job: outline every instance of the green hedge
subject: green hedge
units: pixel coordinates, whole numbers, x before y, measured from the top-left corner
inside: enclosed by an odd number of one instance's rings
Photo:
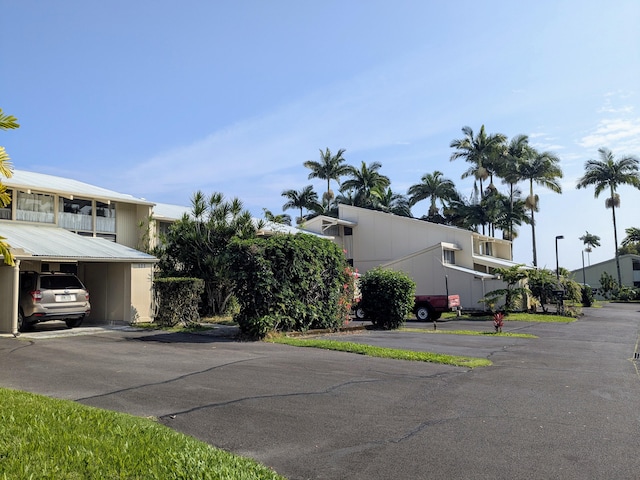
[[[233,242],[230,247],[232,276],[235,283],[234,293],[239,303],[240,311],[235,317],[243,333],[253,337],[262,337],[272,331],[305,331],[309,329],[323,328],[334,329],[342,325],[348,317],[353,291],[353,275],[340,248],[328,240],[306,234],[288,235],[282,234],[267,238],[259,238]]]
[[[415,301],[415,292],[416,284],[406,273],[389,270],[385,270],[378,267],[367,272],[360,278],[360,288],[362,296],[360,307],[364,310],[366,317],[371,320],[374,326],[385,329],[394,329],[400,327],[404,322],[407,315],[412,311]]]
[[[204,289],[204,281],[197,278],[183,278],[169,277],[167,278],[158,278],[154,280],[154,287],[157,311],[155,317],[155,322],[163,326],[173,326],[181,323],[186,326],[198,322],[200,318],[198,311],[198,304]]]

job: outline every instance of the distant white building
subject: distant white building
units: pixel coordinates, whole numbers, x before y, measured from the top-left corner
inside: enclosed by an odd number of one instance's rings
[[[594,288],[600,288],[600,278],[604,272],[609,273],[617,282],[617,269],[615,257],[611,259],[592,265],[585,266],[583,271],[582,268],[571,271],[574,280],[580,283],[585,283]],[[622,284],[629,287],[640,287],[640,255],[627,254],[619,256],[620,269]]]

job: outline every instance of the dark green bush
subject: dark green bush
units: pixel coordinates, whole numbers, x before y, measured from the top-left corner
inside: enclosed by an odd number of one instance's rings
[[[260,338],[272,331],[303,331],[320,328],[334,329],[342,325],[348,317],[353,291],[353,275],[340,248],[328,240],[306,234],[288,235],[282,234],[267,238],[234,241],[230,246],[230,265],[235,286],[234,293],[239,305],[239,312],[235,317],[243,333],[250,336]]]
[[[384,329],[396,329],[403,324],[407,315],[412,311],[415,301],[415,282],[404,273],[375,267],[360,278],[360,288],[362,296],[360,307],[364,310],[366,317],[371,320],[374,326]]]
[[[593,290],[590,286],[582,285],[581,290],[581,301],[583,306],[586,307],[590,307],[593,305],[594,299]]]
[[[197,278],[180,278],[170,277],[168,278],[159,278],[154,280],[154,287],[157,312],[155,316],[155,322],[162,326],[174,326],[181,322],[184,326],[199,322],[198,304],[204,289],[204,281]]]

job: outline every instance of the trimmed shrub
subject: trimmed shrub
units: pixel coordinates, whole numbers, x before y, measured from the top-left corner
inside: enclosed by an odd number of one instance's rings
[[[593,289],[589,286],[582,285],[581,288],[581,302],[584,307],[591,307],[593,304],[594,300]]]
[[[375,327],[385,329],[395,329],[400,327],[404,322],[407,315],[412,311],[415,301],[415,292],[416,284],[409,276],[402,272],[386,270],[379,267],[369,271],[360,278],[360,288],[362,295],[362,299],[359,305],[364,311],[367,318],[371,320]]]
[[[181,323],[185,326],[199,322],[200,317],[198,311],[198,304],[204,289],[204,281],[197,278],[182,278],[170,277],[168,278],[159,278],[154,280],[154,286],[156,305],[156,309],[155,322],[162,326],[174,326]]]
[[[230,264],[235,285],[234,293],[239,305],[239,311],[235,318],[244,334],[260,338],[272,331],[305,331],[311,329],[334,329],[342,326],[350,311],[354,285],[352,272],[341,249],[330,241],[311,235],[304,234],[288,235],[283,234],[267,238],[257,238],[243,241],[237,240],[230,245]]]

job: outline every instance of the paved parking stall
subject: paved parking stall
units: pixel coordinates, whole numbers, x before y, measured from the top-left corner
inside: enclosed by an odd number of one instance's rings
[[[28,337],[0,339],[0,385],[78,401],[89,405],[157,418],[163,423],[215,445],[257,459],[291,479],[487,478],[496,479],[562,478],[566,480],[591,478],[636,479],[640,470],[638,449],[640,381],[634,354],[638,347],[639,305],[612,305],[590,310],[580,321],[569,324],[519,324],[513,327],[539,336],[538,340],[501,337],[472,337],[403,332],[366,332],[349,336],[351,340],[386,346],[490,357],[495,366],[477,369],[373,358],[345,353],[256,342],[237,342],[220,336],[105,329],[90,335],[50,338]],[[468,328],[451,322],[438,328]]]

